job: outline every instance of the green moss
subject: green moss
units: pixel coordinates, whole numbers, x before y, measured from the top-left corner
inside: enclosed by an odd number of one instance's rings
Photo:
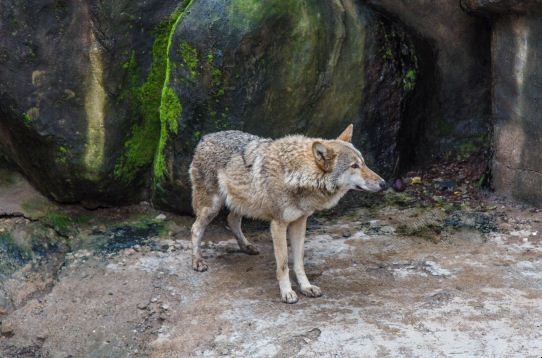
[[[122,64],[122,68],[127,72],[128,80],[128,87],[121,95],[121,99],[128,98],[132,109],[132,115],[140,117],[139,121],[132,127],[130,135],[125,144],[125,149],[123,155],[115,167],[114,174],[126,182],[130,182],[138,178],[141,172],[152,164],[160,138],[161,127],[160,122],[160,113],[159,109],[161,104],[162,90],[166,74],[167,50],[171,32],[179,13],[175,14],[163,21],[154,31],[154,40],[152,50],[152,59],[150,72],[142,85],[139,77],[137,63],[133,50],[129,60]]]
[[[182,106],[177,96],[174,91],[170,86],[170,76],[172,68],[172,64],[169,56],[174,33],[185,12],[191,5],[194,0],[190,0],[182,11],[176,11],[171,18],[175,20],[169,29],[167,40],[167,44],[165,52],[165,74],[161,92],[159,111],[160,125],[160,136],[154,159],[154,181],[155,185],[162,180],[166,173],[165,154],[164,152],[168,136],[170,132],[177,133],[178,128],[177,120],[182,113]]]
[[[458,158],[459,160],[463,160],[467,159],[472,155],[478,151],[480,147],[472,142],[465,142],[467,143],[463,143],[458,146]]]
[[[250,0],[235,0],[230,2],[229,1],[228,9],[231,15],[231,24],[240,29],[251,28],[250,24],[254,24],[263,23],[266,18],[272,17],[278,14],[286,14],[288,9],[291,4],[295,4],[298,2],[290,0],[272,1]]]
[[[26,126],[30,126],[32,122],[39,118],[39,108],[37,107],[32,107],[22,114],[22,119],[24,123]]]
[[[382,30],[384,34],[384,38],[382,46],[380,50],[383,60],[392,62],[395,60],[394,51],[395,44],[397,40],[398,35],[392,30],[385,28],[383,23],[379,21],[379,26],[383,27]]]
[[[410,91],[414,89],[416,82],[417,77],[417,73],[416,70],[412,68],[408,70],[403,79],[403,87],[406,91]]]
[[[197,69],[199,60],[197,50],[193,47],[187,42],[183,41],[179,46],[180,55],[182,61],[181,66],[187,68],[191,78],[194,79],[197,75]]]
[[[66,235],[69,233],[70,229],[74,223],[70,215],[65,213],[57,212],[51,212],[42,220],[46,223],[54,228],[58,232]]]
[[[162,103],[160,107],[160,117],[167,126],[167,129],[176,135],[178,131],[178,125],[177,118],[179,118],[182,113],[182,107],[180,102],[175,92],[172,88],[168,87],[162,99]]]
[[[57,154],[56,159],[57,157],[57,162],[62,165],[66,165],[68,162],[68,149],[64,146],[59,146],[57,149]]]
[[[178,124],[177,119],[182,115],[182,107],[180,102],[173,89],[168,86],[163,94],[162,103],[160,107],[161,133],[166,133],[165,135],[161,135],[158,147],[158,153],[163,153],[155,159],[154,168],[155,180],[161,180],[165,174],[166,169],[164,152],[169,132],[176,134],[178,131]]]
[[[239,18],[251,19],[255,18],[257,20],[263,15],[261,11],[262,2],[258,0],[235,0],[237,1],[232,1],[233,13],[239,14]]]
[[[26,124],[24,125],[30,126],[31,122],[32,124],[33,118],[26,112],[24,113],[23,114],[23,122]]]
[[[212,77],[212,85],[217,86],[215,85],[219,85],[222,81],[222,72],[220,69],[212,67],[211,73]],[[212,66],[212,62],[210,65]]]
[[[394,41],[398,36],[396,32],[392,30],[386,31],[385,29],[384,34],[385,40],[388,42]]]
[[[224,86],[224,78],[222,70],[216,66],[212,52],[209,52],[207,56],[207,62],[205,71],[211,75],[211,84],[209,92],[213,100],[208,102],[208,110],[209,116],[214,127],[219,130],[222,130],[231,128],[231,124],[228,119],[229,107],[222,108],[220,104],[226,93]],[[222,113],[218,113],[217,109],[221,112]]]
[[[393,52],[391,48],[386,48],[382,56],[384,60],[388,60],[388,61],[393,59]]]
[[[222,87],[223,85],[223,74],[221,69],[216,67],[215,68],[214,61],[209,61],[208,64],[208,70],[210,71],[211,75],[211,86],[212,84],[211,92],[220,97],[224,96],[225,92],[224,88]]]
[[[57,211],[52,211],[47,214],[42,220],[42,221],[55,229],[59,233],[63,235],[68,235],[74,231],[78,226],[83,225],[88,223],[92,220],[91,216],[83,214],[79,214]]]

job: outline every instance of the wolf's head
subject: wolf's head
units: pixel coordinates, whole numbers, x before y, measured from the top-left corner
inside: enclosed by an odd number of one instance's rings
[[[362,190],[372,192],[377,192],[386,189],[387,186],[385,180],[368,168],[361,154],[351,143],[353,131],[353,126],[351,123],[339,136],[336,140],[318,140],[312,143],[312,150],[316,163],[321,170],[331,175],[335,184],[339,189],[356,190]]]

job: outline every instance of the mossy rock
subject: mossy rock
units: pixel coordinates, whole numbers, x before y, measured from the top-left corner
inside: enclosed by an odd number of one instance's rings
[[[155,0],[83,1],[79,3],[51,0],[39,1],[32,0],[0,3],[0,147],[0,152],[10,159],[40,191],[59,202],[84,202],[91,206],[108,205],[140,200],[144,195],[144,188],[148,183],[160,132],[159,109],[162,86],[164,81],[167,35],[171,26],[170,15],[187,2],[172,0]]]
[[[80,3],[32,0],[0,3],[0,141],[0,155],[7,158],[42,192],[58,202],[71,203],[81,202],[88,207],[136,202],[152,195],[156,205],[183,213],[190,212],[190,188],[187,171],[195,145],[204,134],[227,129],[239,129],[269,138],[297,132],[313,136],[334,137],[349,123],[355,123],[355,144],[361,148],[369,164],[385,176],[391,173],[397,158],[396,144],[405,98],[416,84],[417,66],[410,39],[402,30],[356,1],[233,0],[229,1],[155,0],[84,1]]]
[[[188,169],[194,148],[203,134],[222,130],[237,129],[267,137],[277,137],[292,133],[303,133],[310,136],[335,137],[348,123],[354,123],[356,130],[354,141],[361,148],[370,164],[383,175],[390,175],[396,160],[395,145],[399,128],[402,102],[407,94],[415,85],[416,62],[407,36],[398,28],[379,18],[361,4],[353,1],[317,1],[269,0],[265,1],[233,0],[229,2],[202,0],[189,3],[184,12],[178,14],[177,23],[172,32],[166,76],[161,101],[161,135],[154,166],[154,202],[161,207],[182,212],[190,212],[190,187]],[[382,51],[387,51],[388,57],[382,56]],[[390,32],[397,35],[386,37]]]

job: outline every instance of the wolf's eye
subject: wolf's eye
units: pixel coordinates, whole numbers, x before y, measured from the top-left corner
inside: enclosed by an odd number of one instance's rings
[[[351,168],[356,169],[360,168],[358,167],[360,166],[356,163],[355,163],[351,165]]]

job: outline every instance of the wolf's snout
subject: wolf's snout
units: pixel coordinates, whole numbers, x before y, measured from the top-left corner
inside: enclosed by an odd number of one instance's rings
[[[382,180],[379,185],[381,190],[386,190],[388,187],[387,182],[384,180]]]

